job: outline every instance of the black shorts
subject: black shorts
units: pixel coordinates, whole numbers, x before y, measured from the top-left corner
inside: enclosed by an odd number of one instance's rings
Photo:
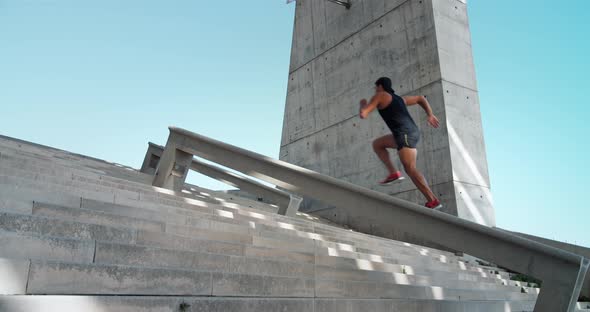
[[[393,133],[393,136],[395,141],[397,145],[397,149],[398,151],[405,147],[410,148],[416,148],[418,143],[420,139],[420,132],[418,131],[412,131],[406,132],[400,131],[402,132]]]

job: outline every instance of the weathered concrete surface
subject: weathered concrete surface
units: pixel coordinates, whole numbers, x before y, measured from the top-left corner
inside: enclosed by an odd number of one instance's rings
[[[478,302],[443,300],[423,301],[419,300],[377,299],[329,299],[318,298],[311,300],[307,298],[290,299],[286,298],[235,298],[227,297],[209,298],[187,297],[123,296],[12,296],[0,299],[0,310],[15,312],[53,312],[57,311],[70,312],[178,312],[181,304],[187,307],[187,311],[198,312],[250,312],[271,311],[294,312],[352,312],[361,311],[384,312],[442,312],[475,311],[480,312],[531,311],[535,302],[510,302],[506,301],[488,302]]]
[[[151,175],[155,174],[158,165],[162,155],[163,151],[161,150],[164,148],[154,143],[148,142],[148,149],[146,153],[140,170],[142,173],[151,174]]]
[[[510,232],[512,233],[544,244],[565,250],[582,256],[590,260],[590,248],[562,242],[552,240],[532,235],[522,233],[514,232]],[[582,287],[581,295],[590,298],[590,274],[587,274],[585,279],[583,289]]]
[[[378,299],[374,300],[358,299],[317,299],[315,307],[315,312],[327,312],[344,311],[348,312],[359,311],[390,312],[404,312],[409,311],[432,312],[446,312],[469,311],[485,312],[500,311],[532,311],[535,302],[508,302],[504,301],[492,302],[477,302],[461,301],[439,300],[426,301],[420,300],[398,300]]]
[[[151,183],[150,176],[142,174],[138,171],[130,167],[70,152],[10,137],[0,135],[0,146],[2,146],[2,158],[5,151],[18,151],[18,155],[28,155],[36,158],[48,160],[72,167],[83,167],[88,171],[99,173],[131,181],[143,183]]]
[[[313,279],[279,277],[241,274],[213,273],[213,296],[250,296],[273,297],[314,297],[314,290],[315,284]]]
[[[155,173],[155,177],[153,183],[154,186],[166,188],[178,192],[182,191],[192,160],[193,156],[178,150],[172,146],[166,146],[165,152],[163,153]]]
[[[374,81],[381,76],[391,76],[397,94],[419,94],[427,96],[435,113],[441,121],[441,128],[433,129],[427,125],[425,114],[416,106],[409,110],[423,132],[419,150],[418,165],[445,206],[444,211],[468,220],[491,226],[495,225],[475,74],[471,49],[471,40],[465,2],[451,0],[357,0],[349,11],[326,1],[298,0],[297,5],[280,158],[285,161],[365,187],[423,204],[425,200],[409,179],[388,187],[380,187],[377,182],[387,174],[372,150],[371,139],[390,133],[376,113],[364,122],[358,118],[358,99],[371,96]],[[349,217],[342,210],[332,208],[319,214],[341,224]],[[309,210],[331,208],[321,203],[306,200],[302,208]],[[396,167],[401,168],[397,155],[392,154]]]
[[[14,233],[0,231],[0,257],[8,257],[20,259],[33,259],[56,260],[88,263],[92,263],[94,259],[95,245],[95,240],[79,240],[63,238],[24,234],[18,235]]]
[[[163,295],[211,295],[211,273],[182,270],[170,270],[116,266],[80,264],[73,264],[54,262],[40,262],[32,261],[27,287],[27,294],[112,294]]]
[[[535,312],[571,311],[581,290],[583,281],[590,264],[589,260],[574,254],[499,231],[492,228],[436,211],[431,210],[409,202],[361,187],[284,162],[275,160],[180,128],[170,127],[170,133],[167,144],[192,155],[196,155],[274,184],[289,191],[293,191],[335,205],[353,216],[349,222],[361,232],[374,234],[384,237],[392,237],[385,231],[400,230],[431,242],[436,242],[451,249],[462,251],[516,271],[525,273],[543,280],[545,284],[535,306]],[[425,225],[417,228],[414,224]]]
[[[182,311],[181,304],[189,311],[382,311],[528,311],[532,310],[538,289],[525,288],[526,294],[512,283],[505,284],[506,272],[495,274],[484,267],[473,266],[446,252],[348,231],[319,223],[276,215],[274,211],[258,211],[242,207],[241,203],[231,200],[232,208],[181,197],[174,193],[107,179],[101,175],[83,173],[39,162],[20,162],[16,159],[2,158],[2,195],[27,204],[21,213],[0,213],[0,256],[20,259],[0,263],[0,292],[16,294],[47,294],[43,296],[0,296],[0,311]],[[104,202],[80,198],[79,190],[91,190],[97,194],[112,193]],[[119,203],[118,191],[132,192],[139,195]],[[350,205],[351,199],[335,193],[334,197]],[[299,186],[302,177],[294,176],[287,180]],[[53,296],[53,294],[91,294],[91,296]],[[319,190],[305,182],[302,187]],[[40,202],[47,195],[51,204]],[[517,257],[524,257],[520,252],[510,252]],[[260,167],[250,162],[253,171]],[[396,200],[385,195],[383,200]],[[424,224],[433,224],[422,217]],[[433,231],[445,234],[434,226]],[[66,207],[55,206],[62,201]],[[397,205],[387,205],[387,211]],[[326,295],[340,298],[320,298]],[[240,157],[229,157],[234,162]],[[62,200],[61,195],[72,195]]]
[[[99,240],[123,242],[132,242],[135,237],[135,230],[124,229],[99,225],[73,222],[56,219],[34,216],[30,216],[7,213],[0,213],[0,230],[8,231],[18,233],[58,237],[68,237],[83,240]]]
[[[27,286],[27,278],[29,273],[30,261],[26,260],[16,260],[0,258],[0,295],[24,294]]]
[[[165,232],[165,223],[156,221],[111,214],[98,211],[90,210],[79,208],[70,208],[40,203],[34,203],[33,211],[33,215],[49,217],[63,220],[74,221],[117,227],[127,227],[152,231],[157,232]]]
[[[278,205],[279,209],[278,213],[282,215],[295,216],[301,202],[301,198],[263,184],[246,177],[213,165],[211,165],[193,158],[190,165],[190,169],[217,180],[237,188],[241,191],[253,195],[253,199]],[[149,174],[155,174],[158,165],[164,151],[163,147],[150,142],[144,160],[142,167],[141,172]],[[241,195],[237,191],[236,194]]]
[[[251,312],[270,311],[293,312],[313,312],[314,301],[307,298],[303,299],[243,298],[222,297],[216,298],[190,297],[178,297],[164,296],[158,297],[144,296],[23,296],[0,297],[0,311],[21,312],[54,312],[58,311],[63,312],[173,312],[183,311],[180,306],[186,307],[184,311],[199,312]],[[336,310],[325,310],[331,312]]]

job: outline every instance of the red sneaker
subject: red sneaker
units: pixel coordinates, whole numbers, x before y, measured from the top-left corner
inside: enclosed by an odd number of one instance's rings
[[[436,210],[440,210],[443,206],[438,199],[436,199],[432,201],[426,203],[425,206],[426,207],[430,209]]]
[[[389,185],[394,182],[404,180],[404,177],[402,176],[400,171],[398,171],[394,173],[389,175],[385,180],[378,182],[382,185]]]

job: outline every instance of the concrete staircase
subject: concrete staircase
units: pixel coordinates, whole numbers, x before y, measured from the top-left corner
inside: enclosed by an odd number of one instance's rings
[[[277,207],[225,193],[189,186],[179,193],[151,186],[152,177],[128,167],[0,136],[0,300],[0,311],[88,311],[99,312],[122,311],[428,311],[434,312],[477,311],[532,311],[539,289],[510,280],[509,273],[497,268],[486,267],[446,252],[357,233],[332,225],[312,216],[301,214],[296,218],[276,215]],[[578,303],[578,311],[587,311],[590,304]]]

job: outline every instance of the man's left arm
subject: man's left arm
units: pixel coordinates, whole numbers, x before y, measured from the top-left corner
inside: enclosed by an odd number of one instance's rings
[[[426,97],[422,96],[405,96],[403,98],[407,106],[411,106],[417,104],[422,107],[425,112],[426,112],[429,124],[435,128],[437,128],[441,125],[438,119],[434,114],[430,105]]]

